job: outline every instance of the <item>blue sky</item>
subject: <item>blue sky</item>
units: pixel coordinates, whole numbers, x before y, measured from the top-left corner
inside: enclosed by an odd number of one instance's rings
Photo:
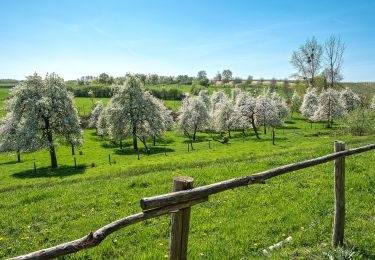
[[[40,73],[55,72],[67,79],[75,79],[83,75],[97,75],[103,72],[116,76],[122,76],[127,72],[154,73],[169,75],[187,74],[194,75],[200,70],[206,70],[210,78],[217,72],[227,68],[232,70],[235,76],[246,77],[251,74],[256,78],[285,78],[290,76],[294,71],[289,61],[292,51],[304,43],[306,39],[315,36],[321,43],[332,34],[340,35],[347,46],[344,58],[344,81],[375,81],[375,1],[269,1],[245,1],[193,0],[177,1],[168,0],[106,1],[0,0],[0,78],[12,78],[21,79],[34,72]]]

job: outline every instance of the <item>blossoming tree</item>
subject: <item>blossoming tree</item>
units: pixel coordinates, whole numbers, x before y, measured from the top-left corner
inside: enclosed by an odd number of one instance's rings
[[[17,143],[21,144],[23,150],[28,151],[45,148],[49,150],[51,161],[51,167],[56,168],[58,164],[56,156],[55,147],[57,144],[55,136],[60,140],[65,138],[72,146],[81,144],[82,140],[82,134],[77,110],[75,106],[72,94],[68,92],[65,86],[64,80],[55,73],[49,74],[44,79],[36,74],[28,77],[22,82],[12,89],[9,100],[7,103],[7,109],[18,123],[19,131],[23,136],[15,135]],[[5,141],[10,141],[10,139],[6,139]]]

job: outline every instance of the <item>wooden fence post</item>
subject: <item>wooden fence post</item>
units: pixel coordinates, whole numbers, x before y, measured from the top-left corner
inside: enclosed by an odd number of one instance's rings
[[[169,260],[187,260],[187,250],[189,229],[190,215],[191,208],[189,207],[171,213],[171,223],[170,246],[170,251]],[[178,177],[174,178],[173,183],[173,191],[178,191],[185,190],[193,188],[193,178],[187,177],[181,176],[183,177]]]
[[[345,157],[341,157],[334,161],[334,190],[335,202],[334,221],[333,226],[332,245],[333,247],[342,246],[344,237],[345,217]],[[340,141],[334,141],[334,148],[335,152],[345,151],[345,143]]]

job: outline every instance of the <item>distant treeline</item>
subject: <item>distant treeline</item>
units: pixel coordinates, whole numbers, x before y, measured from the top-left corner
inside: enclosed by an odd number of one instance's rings
[[[115,91],[115,86],[105,85],[89,84],[91,85],[79,85],[67,84],[67,89],[73,93],[75,97],[89,97],[104,98],[108,98],[112,97],[112,96]],[[184,94],[180,89],[174,88],[166,88],[160,87],[162,88],[158,88],[146,89],[150,91],[152,95],[160,99],[167,100],[183,100]]]
[[[98,85],[94,84],[86,85],[75,85],[67,84],[67,89],[73,93],[75,97],[92,97],[107,98],[112,97],[113,92],[113,88],[111,86],[107,85]]]
[[[17,86],[18,80],[10,79],[9,79],[0,79],[0,88],[10,88],[15,86],[16,84]]]

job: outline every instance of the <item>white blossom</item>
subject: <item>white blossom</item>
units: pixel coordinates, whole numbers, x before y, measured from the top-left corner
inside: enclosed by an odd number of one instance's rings
[[[65,137],[66,140],[73,145],[79,145],[82,141],[82,134],[77,110],[75,106],[72,94],[68,92],[65,86],[64,80],[54,73],[46,76],[45,80],[36,74],[28,77],[22,82],[12,89],[9,100],[7,103],[7,109],[19,124],[19,132],[23,133],[22,140],[23,150],[28,151],[44,148],[48,148],[51,156],[51,165],[53,168],[57,167],[57,162],[55,150],[56,142],[56,136]]]
[[[361,101],[359,96],[350,89],[348,88],[347,88],[341,92],[340,95],[340,100],[346,112],[350,112],[356,109],[360,103]]]
[[[221,103],[217,104],[216,109],[213,114],[213,119],[214,129],[217,131],[228,131],[229,137],[231,137],[230,131],[236,128],[236,126],[238,122],[238,118],[235,112],[233,102],[230,100],[226,99],[221,102]]]
[[[109,133],[110,137],[115,140],[121,140],[127,137],[133,137],[133,146],[136,151],[138,149],[137,138],[143,143],[148,154],[149,151],[146,142],[146,138],[159,136],[167,130],[167,126],[165,110],[160,107],[164,105],[149,93],[145,91],[139,78],[133,75],[129,75],[126,80],[123,86],[119,86],[115,94],[110,101],[106,111],[106,115]]]
[[[333,119],[339,118],[343,115],[345,110],[340,99],[340,93],[332,88],[328,88],[327,90],[323,90],[319,96],[318,107],[317,111],[316,111],[311,119],[314,121],[318,121],[325,120],[327,121],[328,128],[332,126]]]
[[[291,99],[291,111],[294,112],[298,112],[302,104],[302,97],[296,92],[298,91],[294,91],[293,95]]]
[[[94,127],[96,127],[98,119],[104,108],[103,102],[101,100],[97,102],[96,105],[91,112],[88,126],[91,128]]]
[[[259,138],[255,121],[255,114],[256,100],[250,93],[246,92],[242,92],[236,96],[235,110],[238,115],[238,125],[242,128],[252,128],[257,138]]]
[[[179,111],[178,121],[181,131],[191,139],[195,140],[197,131],[203,129],[207,122],[209,118],[208,110],[205,104],[201,98],[192,96],[193,97],[188,97],[183,100],[182,105]]]
[[[318,97],[317,90],[314,88],[308,88],[307,91],[304,96],[303,101],[301,106],[300,111],[302,115],[309,118],[313,116],[316,111],[318,107]]]

